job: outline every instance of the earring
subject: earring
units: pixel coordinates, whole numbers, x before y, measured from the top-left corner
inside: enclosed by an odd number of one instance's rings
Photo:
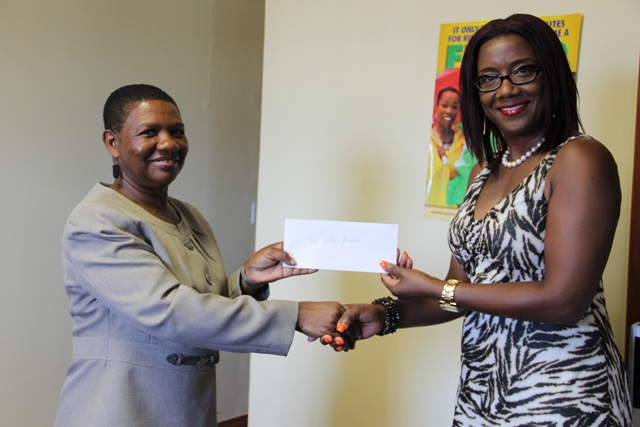
[[[114,179],[118,178],[120,175],[120,168],[117,162],[117,158],[114,158],[113,161],[112,170],[112,174]]]
[[[485,136],[486,138],[487,133],[486,128],[487,130],[487,121],[486,116],[484,116],[483,123],[483,136]]]

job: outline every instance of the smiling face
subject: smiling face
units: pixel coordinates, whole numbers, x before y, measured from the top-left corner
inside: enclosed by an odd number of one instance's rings
[[[120,166],[121,176],[116,180],[116,184],[147,194],[160,194],[167,191],[169,184],[173,182],[181,170],[188,152],[188,143],[185,133],[185,127],[178,109],[171,102],[156,100],[140,102],[136,108],[131,111],[120,132],[116,133],[111,130],[105,130],[103,134],[103,141],[108,150]]]
[[[513,85],[508,79],[504,79],[500,88],[493,92],[479,93],[480,101],[486,116],[491,121],[499,128],[506,140],[513,138],[532,139],[539,138],[544,128],[544,114],[546,107],[543,96],[544,90],[543,84],[544,70],[541,70],[537,78],[532,82],[522,85]],[[488,41],[479,49],[477,75],[494,74],[504,75],[523,65],[529,65],[540,66],[540,63],[529,43],[523,38],[517,35],[506,35]]]
[[[436,107],[436,121],[441,128],[447,129],[451,127],[457,117],[459,110],[459,96],[456,92],[449,90],[442,92],[440,99]]]

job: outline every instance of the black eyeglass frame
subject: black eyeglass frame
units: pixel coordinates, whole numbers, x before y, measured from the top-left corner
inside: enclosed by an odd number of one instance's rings
[[[484,74],[476,78],[473,82],[477,89],[481,92],[485,93],[497,91],[502,85],[504,79],[508,79],[511,84],[518,86],[527,84],[533,82],[538,77],[542,67],[533,65],[524,65],[514,69],[508,73],[502,75],[496,74]],[[511,79],[511,75],[519,71],[524,68],[531,68],[535,69],[535,74],[532,79],[524,82],[515,82]],[[491,77],[500,79],[500,84],[496,88],[488,90],[482,89],[479,84],[480,79],[485,77]]]

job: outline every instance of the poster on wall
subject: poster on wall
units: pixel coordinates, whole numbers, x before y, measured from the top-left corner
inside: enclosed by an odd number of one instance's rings
[[[466,145],[461,122],[459,83],[459,70],[466,45],[475,32],[489,20],[481,21],[441,24],[439,42],[431,127],[425,193],[425,217],[452,220],[465,195],[471,169],[477,162]],[[541,17],[557,34],[562,44],[568,59],[570,67],[575,76],[577,69],[582,20],[582,13]]]

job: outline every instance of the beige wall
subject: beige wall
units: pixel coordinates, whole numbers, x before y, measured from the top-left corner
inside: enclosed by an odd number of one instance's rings
[[[621,348],[626,335],[624,328],[630,184],[638,72],[640,2],[633,0],[598,2],[541,0],[537,2],[492,1],[489,5],[471,0],[443,3],[428,1],[368,1],[266,0],[262,125],[258,203],[257,247],[282,238],[285,218],[297,218],[399,223],[401,248],[410,251],[418,268],[436,275],[444,275],[448,265],[447,222],[422,218],[428,141],[436,64],[437,42],[440,23],[489,19],[519,12],[546,15],[584,13],[584,21],[578,77],[582,116],[587,132],[605,143],[614,154],[620,170],[624,199],[620,224],[605,277],[606,294],[614,332]],[[445,426],[451,423],[459,366],[460,322],[440,326],[402,331],[392,336],[361,342],[355,352],[337,354],[297,336],[288,358],[252,355],[249,419],[251,427],[284,426],[326,427],[349,426]],[[362,302],[386,294],[376,275],[332,272],[323,272],[273,285],[272,298],[307,300],[336,299],[343,302]]]
[[[101,107],[111,91],[121,85],[142,82],[158,85],[174,97],[181,109],[191,147],[185,170],[173,186],[170,193],[199,207],[215,228],[228,271],[234,271],[254,247],[254,228],[250,222],[250,207],[256,197],[264,7],[264,0],[193,0],[181,2],[170,0],[49,1],[45,0],[5,0],[0,3],[0,144],[3,160],[0,175],[0,236],[0,269],[2,279],[0,305],[0,427],[52,425],[58,394],[71,358],[71,323],[62,282],[60,241],[64,222],[73,207],[98,180],[110,181],[110,159],[101,143]],[[247,412],[248,355],[224,354],[219,369],[219,407],[221,420]]]

